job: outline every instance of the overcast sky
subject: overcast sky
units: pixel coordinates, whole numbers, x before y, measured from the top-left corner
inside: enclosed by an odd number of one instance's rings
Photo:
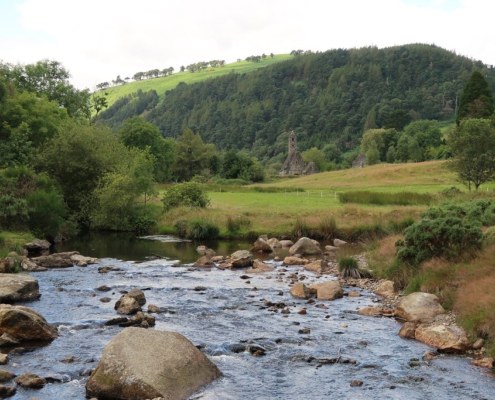
[[[252,55],[267,53],[288,53],[294,49],[321,51],[337,48],[351,48],[371,45],[381,47],[411,43],[431,43],[490,64],[495,64],[495,1],[489,0],[200,0],[0,0],[0,61],[11,63],[30,63],[46,58],[59,61],[71,72],[73,84],[80,88],[94,88],[97,83],[114,79],[119,74],[123,78],[136,72],[172,66],[176,69],[193,62],[221,59],[229,62]]]

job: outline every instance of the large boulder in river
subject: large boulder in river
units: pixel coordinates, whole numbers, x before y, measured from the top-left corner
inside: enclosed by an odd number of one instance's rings
[[[283,263],[283,264],[288,266],[299,265],[303,265],[307,263],[307,260],[303,259],[299,257],[293,256],[288,256],[284,258]]]
[[[434,347],[441,351],[448,352],[464,352],[469,346],[469,341],[464,330],[456,325],[447,325],[440,322],[429,324],[420,324],[415,331],[415,339]]]
[[[416,292],[402,298],[399,303],[396,310],[396,316],[410,322],[427,322],[433,320],[438,315],[445,313],[444,308],[439,303],[438,297],[432,294],[420,292]]]
[[[13,344],[28,341],[50,341],[54,339],[58,336],[56,328],[50,326],[44,318],[33,310],[27,307],[4,304],[0,304],[0,342],[3,344]]]
[[[253,262],[253,256],[251,252],[246,250],[238,250],[232,254],[230,259],[230,263],[232,266],[232,268],[244,268],[252,266]]]
[[[318,255],[322,253],[320,247],[316,242],[311,239],[306,237],[302,237],[292,246],[290,247],[289,252],[290,255],[300,254],[301,255]]]
[[[126,328],[109,342],[104,350],[102,358],[86,384],[86,393],[88,397],[97,397],[102,399],[139,400],[158,398],[163,398],[169,400],[182,400],[188,398],[202,387],[221,376],[219,369],[199,350],[187,339],[178,333],[143,329],[139,328]]]
[[[316,291],[316,297],[321,300],[334,300],[338,298],[342,298],[344,293],[342,287],[338,281],[324,281],[326,282],[317,283],[310,286],[310,290]]]
[[[40,297],[38,281],[34,278],[25,274],[10,274],[0,273],[0,303],[11,303],[21,301],[28,301],[37,299]]]

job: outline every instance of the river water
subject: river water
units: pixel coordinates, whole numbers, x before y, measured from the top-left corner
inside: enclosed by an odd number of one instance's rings
[[[377,302],[376,296],[360,289],[361,297],[348,297],[330,302],[317,301],[313,304],[293,298],[289,295],[288,275],[294,273],[305,274],[307,282],[334,278],[328,275],[320,278],[297,267],[284,268],[277,262],[269,261],[276,267],[275,271],[245,278],[244,270],[197,270],[179,262],[190,262],[194,257],[194,244],[139,240],[127,236],[97,237],[68,245],[85,255],[102,257],[98,265],[32,273],[39,281],[42,299],[25,304],[42,314],[49,322],[57,325],[60,336],[48,346],[11,353],[7,369],[18,374],[30,372],[53,379],[40,391],[19,389],[14,399],[84,399],[87,374],[96,366],[104,347],[122,328],[104,325],[105,321],[118,316],[112,307],[123,291],[138,288],[144,290],[148,303],[161,307],[163,312],[155,315],[157,321],[155,329],[178,331],[202,349],[223,372],[223,377],[194,395],[194,399],[368,399],[495,399],[495,380],[489,371],[472,366],[466,358],[443,354],[428,363],[421,356],[432,348],[417,342],[403,339],[397,335],[400,326],[394,319],[366,317],[357,314],[356,309]],[[241,243],[220,244],[216,246],[226,252],[247,245]],[[97,268],[105,265],[114,266],[121,270],[102,274]],[[265,356],[252,355],[250,349],[265,349]],[[100,292],[95,289],[103,284],[109,286],[112,291]],[[364,384],[359,387],[350,387],[351,380],[360,380]],[[150,254],[168,258],[146,260]],[[111,297],[111,302],[104,303],[99,300],[103,297]],[[306,314],[297,313],[303,308],[307,310]]]

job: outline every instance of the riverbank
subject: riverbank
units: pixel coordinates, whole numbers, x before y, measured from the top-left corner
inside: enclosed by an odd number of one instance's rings
[[[34,393],[41,398],[84,398],[84,386],[88,374],[97,364],[104,346],[123,328],[104,324],[115,317],[114,304],[123,293],[139,288],[146,294],[146,307],[153,303],[158,310],[155,329],[179,331],[204,351],[225,376],[203,389],[200,394],[204,399],[261,398],[324,398],[329,396],[379,398],[393,397],[419,399],[431,396],[443,400],[455,397],[461,399],[488,398],[495,389],[495,380],[482,369],[471,367],[465,358],[438,354],[431,360],[421,359],[431,348],[419,342],[401,339],[398,335],[400,325],[393,318],[360,316],[358,309],[382,305],[380,298],[351,279],[344,284],[342,298],[331,301],[316,297],[308,299],[294,298],[289,291],[296,281],[309,286],[335,280],[336,261],[329,263],[328,274],[320,274],[296,265],[284,265],[282,261],[264,260],[273,270],[262,273],[252,273],[245,269],[198,268],[166,258],[135,262],[106,257],[97,264],[31,273],[40,283],[41,300],[25,304],[42,314],[51,323],[58,327],[59,337],[48,346],[28,352],[12,353],[8,368],[15,365],[16,373],[32,372],[58,379],[38,391],[19,389],[16,399],[31,399]],[[119,247],[112,236],[110,249]],[[358,281],[364,286],[374,284],[370,281]],[[123,240],[121,246],[132,246],[131,242]],[[161,243],[167,247],[175,248],[175,243]]]

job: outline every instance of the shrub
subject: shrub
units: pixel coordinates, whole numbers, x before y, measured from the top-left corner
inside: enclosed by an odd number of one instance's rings
[[[183,238],[187,237],[188,233],[188,222],[184,220],[179,220],[175,222],[174,227],[176,229],[176,233],[179,237]]]
[[[317,236],[321,238],[326,240],[334,238],[338,236],[337,232],[338,232],[337,224],[336,223],[335,218],[326,216],[328,217],[324,217],[319,221],[317,229]]]
[[[168,211],[173,208],[181,206],[204,208],[209,205],[209,199],[202,185],[194,182],[188,182],[175,185],[166,191],[162,199],[165,211]]]
[[[442,217],[444,216],[432,219],[425,218],[407,228],[404,233],[404,240],[397,243],[398,251],[397,255],[400,260],[413,265],[417,265],[426,260],[436,257],[444,257],[448,259],[453,259],[459,256],[464,252],[468,252],[481,248],[482,233],[479,224],[474,223],[457,217]]]
[[[187,238],[195,240],[213,240],[218,238],[219,234],[219,229],[216,225],[211,222],[204,220],[195,220],[190,223]]]
[[[307,236],[305,237],[311,236],[312,231],[308,224],[305,221],[298,217],[294,223],[294,225],[292,229],[292,236],[295,237],[302,237]]]
[[[234,234],[239,232],[242,228],[249,228],[252,224],[250,219],[244,216],[235,217],[229,216],[228,215],[226,224],[227,230],[230,234]]]
[[[358,263],[354,258],[350,257],[344,257],[339,260],[339,265],[338,267],[339,271],[344,278],[354,278],[359,279],[370,276],[369,272],[360,269]]]
[[[432,196],[429,194],[410,192],[389,193],[362,191],[350,191],[346,192],[338,193],[339,201],[343,203],[374,204],[375,205],[419,205],[430,204],[432,200]]]

